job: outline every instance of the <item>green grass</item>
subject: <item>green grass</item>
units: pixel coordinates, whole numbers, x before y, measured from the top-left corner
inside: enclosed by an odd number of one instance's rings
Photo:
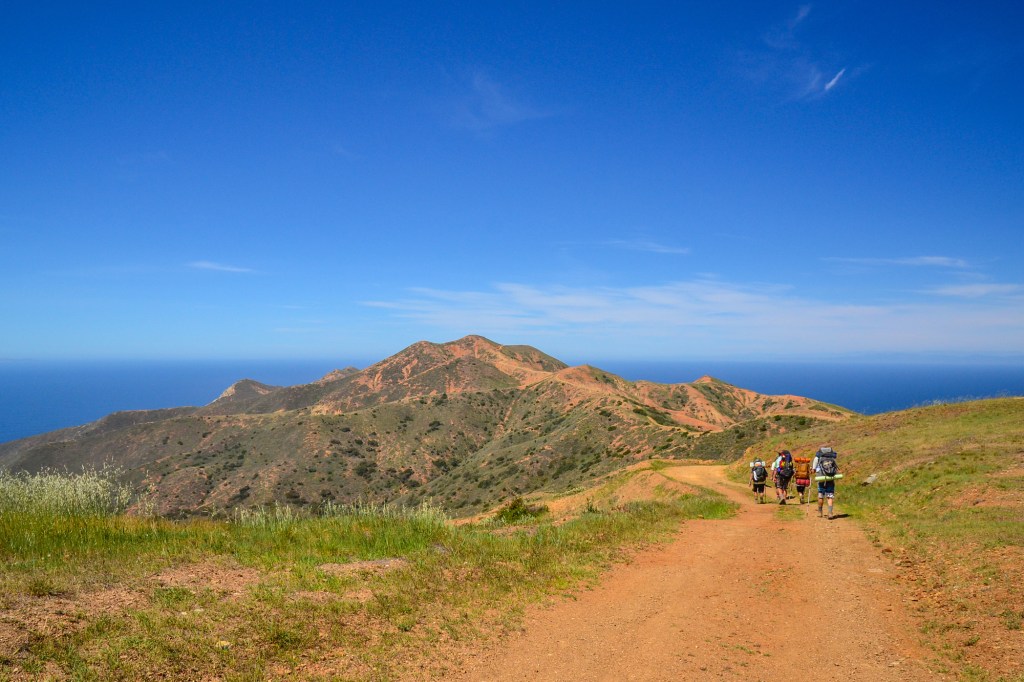
[[[1020,546],[1024,538],[1017,506],[960,504],[964,495],[977,488],[981,497],[998,493],[1024,493],[1024,480],[1019,476],[996,476],[1020,466],[1024,451],[1024,400],[1002,399],[921,408],[904,412],[860,418],[771,439],[759,444],[745,459],[759,455],[766,459],[783,444],[803,456],[811,456],[818,445],[828,441],[838,449],[844,479],[837,484],[837,503],[855,509],[898,535],[932,541],[957,542],[965,538],[984,547]],[[746,462],[739,462],[729,470],[733,480],[745,480],[749,473]],[[875,483],[869,486],[858,485],[870,474],[879,474]]]
[[[922,633],[949,661],[961,680],[1021,679],[990,668],[998,650],[985,648],[1021,628],[1024,609],[1006,607],[1024,603],[1024,475],[1024,400],[1010,398],[941,405],[855,419],[769,439],[757,445],[729,470],[734,480],[745,480],[750,473],[746,462],[757,456],[764,458],[784,446],[800,456],[810,456],[822,442],[831,444],[839,451],[839,464],[845,478],[837,483],[836,509],[861,522],[876,546],[914,565],[907,578],[913,589],[925,591],[942,604]],[[957,638],[954,644],[942,641],[943,629],[957,629],[965,620],[979,624],[975,632]],[[860,485],[871,473],[878,476],[872,485]]]
[[[71,621],[54,614],[57,635],[44,636],[45,624],[25,639],[17,659],[0,657],[0,676],[56,669],[72,679],[130,680],[158,676],[180,679],[258,680],[272,676],[296,679],[389,679],[415,671],[421,662],[444,667],[428,653],[440,645],[451,647],[512,628],[526,603],[571,591],[595,580],[605,568],[627,556],[630,548],[668,538],[684,519],[727,517],[734,507],[719,496],[703,493],[588,512],[558,525],[533,517],[526,526],[452,525],[435,508],[325,507],[318,516],[279,506],[241,513],[227,519],[174,521],[123,515],[108,507],[68,513],[43,504],[27,509],[0,508],[0,584],[10,612],[57,595],[83,605]],[[242,568],[250,578],[232,587],[216,582],[165,584],[152,577],[192,566],[228,574]],[[128,609],[89,607],[90,597],[114,588],[137,596]],[[329,568],[350,562],[402,558],[389,570],[336,571]],[[302,665],[316,661],[315,673]]]
[[[83,517],[106,516],[123,512],[128,506],[133,497],[131,487],[118,481],[124,472],[111,466],[98,469],[88,469],[76,474],[71,474],[47,470],[34,474],[22,473],[16,475],[0,469],[0,513],[17,512],[43,517]]]
[[[916,552],[927,553],[930,547],[963,546],[964,542],[984,550],[1005,547],[1024,548],[1024,524],[1020,523],[1020,507],[1013,504],[974,505],[975,500],[987,498],[1004,499],[1006,493],[1024,493],[1024,480],[1019,476],[997,476],[1020,466],[1024,436],[1024,400],[997,400],[932,407],[910,411],[889,429],[876,433],[870,431],[847,441],[849,456],[848,475],[839,487],[844,504],[864,514]],[[871,473],[880,474],[874,484],[865,487],[858,484]],[[882,425],[895,418],[883,416],[874,421]]]

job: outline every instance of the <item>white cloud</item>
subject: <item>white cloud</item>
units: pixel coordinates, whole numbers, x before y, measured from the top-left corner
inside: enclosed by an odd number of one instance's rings
[[[608,246],[622,249],[655,253],[684,255],[690,253],[690,249],[683,247],[678,247],[666,245],[651,241],[641,240],[612,240],[605,242]]]
[[[552,114],[532,106],[481,71],[476,71],[469,78],[465,86],[466,92],[454,102],[451,120],[455,126],[477,132],[484,132],[497,128],[548,117]]]
[[[350,159],[355,159],[360,158],[349,147],[339,142],[334,142],[329,145],[330,152],[336,155]]]
[[[896,262],[903,265],[928,266],[954,268],[960,269],[970,267],[968,262],[962,259],[939,256],[920,256],[911,258],[900,259]]]
[[[207,261],[195,261],[187,264],[188,268],[203,270],[231,273],[252,273],[256,271],[247,268]]]
[[[844,67],[823,87],[826,92],[834,88],[846,71],[846,68]]]
[[[993,296],[1011,296],[1024,293],[1024,286],[1015,284],[978,283],[972,284],[944,286],[929,290],[930,293],[942,296],[965,298],[979,298]]]
[[[836,71],[811,40],[801,38],[799,34],[813,7],[807,4],[800,6],[793,17],[769,27],[761,36],[760,46],[740,52],[741,71],[762,89],[773,92],[789,101],[805,101],[819,98],[834,89],[843,77],[850,78],[858,74],[861,69],[855,69],[848,74],[847,66]],[[828,73],[835,74],[829,79]]]
[[[714,356],[771,355],[797,357],[864,352],[1017,352],[1024,347],[1024,307],[1014,300],[981,308],[953,298],[946,303],[912,301],[893,304],[868,301],[833,302],[800,296],[789,287],[775,284],[747,285],[706,278],[648,286],[581,288],[504,283],[485,291],[449,291],[423,288],[414,290],[403,300],[366,304],[388,309],[394,315],[432,326],[450,334],[471,329],[477,333],[505,336],[566,335],[593,338],[594,352],[672,356]]]
[[[809,15],[812,8],[813,7],[809,4],[799,6],[797,14],[790,22],[790,26],[794,28],[798,25]]]
[[[795,15],[783,23],[777,24],[771,27],[763,34],[762,39],[767,46],[775,50],[794,50],[800,48],[795,33],[797,29],[809,15],[812,9],[811,4],[806,4],[799,7]]]
[[[963,259],[941,256],[916,256],[914,257],[892,258],[857,258],[831,257],[824,259],[829,261],[871,266],[900,266],[923,267],[934,267],[960,269],[970,268],[970,263]]]

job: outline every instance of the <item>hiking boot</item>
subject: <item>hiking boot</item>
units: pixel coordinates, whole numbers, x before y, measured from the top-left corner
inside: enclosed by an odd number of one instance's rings
[[[780,500],[779,504],[782,505],[786,505],[786,499],[784,498]]]

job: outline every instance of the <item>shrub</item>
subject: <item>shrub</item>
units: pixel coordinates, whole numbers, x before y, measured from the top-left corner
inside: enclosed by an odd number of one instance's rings
[[[85,469],[79,474],[44,470],[34,474],[0,471],[0,513],[16,513],[51,516],[112,516],[122,513],[127,509],[133,498],[132,487],[119,481],[123,471],[117,468],[106,466],[100,469]]]
[[[514,524],[523,520],[532,519],[543,515],[547,513],[548,509],[546,505],[528,505],[521,496],[516,496],[497,511],[495,519],[505,524]]]

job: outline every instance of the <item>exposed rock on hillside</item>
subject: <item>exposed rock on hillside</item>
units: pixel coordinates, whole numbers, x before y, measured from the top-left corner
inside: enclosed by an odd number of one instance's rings
[[[431,498],[458,513],[470,514],[512,496],[540,489],[559,490],[585,484],[597,476],[652,456],[670,458],[731,459],[761,436],[846,418],[851,412],[798,396],[765,396],[705,376],[692,383],[670,385],[628,381],[592,366],[571,367],[529,346],[503,346],[477,335],[446,343],[420,342],[363,370],[335,370],[311,384],[279,387],[241,379],[206,407],[118,413],[88,425],[0,445],[0,465],[14,469],[75,468],[112,461],[127,469],[132,480],[152,487],[151,501],[165,514],[193,513],[234,506],[276,502],[300,505],[361,500],[417,503]]]

